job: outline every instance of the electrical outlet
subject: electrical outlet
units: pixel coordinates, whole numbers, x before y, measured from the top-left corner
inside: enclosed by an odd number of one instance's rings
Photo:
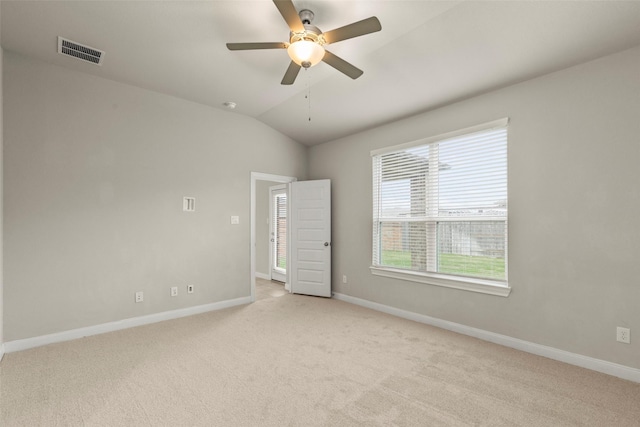
[[[187,292],[191,294],[192,293],[194,293],[194,285],[188,285],[187,288]]]
[[[344,274],[342,280],[343,284],[346,284],[347,282],[347,276],[345,275]]]
[[[630,329],[628,328],[621,327],[617,327],[617,341],[620,342],[630,344]]]
[[[178,287],[171,287],[171,291],[170,294],[173,298],[174,297],[178,295]]]
[[[183,211],[186,212],[195,212],[195,198],[193,197],[183,197]]]
[[[135,293],[135,302],[138,303],[143,302],[143,292],[141,291]]]

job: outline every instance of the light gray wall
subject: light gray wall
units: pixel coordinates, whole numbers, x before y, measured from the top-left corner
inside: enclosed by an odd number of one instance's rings
[[[268,181],[257,181],[256,184],[256,272],[266,275],[270,274],[269,257],[269,224],[267,221],[269,218],[269,200],[270,196],[269,191],[270,186],[278,185],[281,183]]]
[[[5,340],[10,341],[159,312],[242,297],[250,296],[250,193],[251,171],[306,178],[307,148],[253,119],[39,62],[6,51],[4,60],[5,142]],[[182,213],[182,196],[196,197],[196,213]],[[134,304],[134,292],[144,290],[145,302]],[[230,215],[240,215],[240,225],[230,226]],[[179,286],[179,297],[170,297],[170,286]],[[195,294],[186,295],[186,284],[195,284]]]
[[[3,294],[4,283],[3,254],[3,189],[3,136],[4,135],[3,128],[3,82],[3,59],[4,53],[2,48],[0,46],[0,359],[2,359],[4,338],[3,329],[4,309]]]
[[[310,151],[310,179],[331,178],[333,191],[333,285],[337,292],[414,312],[640,369],[640,339],[633,339],[640,331],[640,262],[636,259],[640,251],[640,119],[640,47],[627,51],[348,137],[313,147]],[[499,297],[373,276],[369,270],[371,259],[372,195],[370,150],[428,137],[508,116],[511,120],[509,128],[509,281],[514,290],[508,298]],[[629,345],[616,342],[616,326],[631,327],[633,342]],[[342,274],[348,275],[348,284],[342,284]]]

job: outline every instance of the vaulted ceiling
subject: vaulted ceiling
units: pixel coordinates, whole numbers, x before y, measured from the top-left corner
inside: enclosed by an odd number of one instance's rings
[[[365,72],[355,81],[323,63],[302,72],[291,87],[279,84],[290,61],[285,50],[228,51],[225,42],[288,41],[288,27],[271,0],[197,1],[2,1],[2,48],[58,65],[219,108],[228,100],[237,103],[234,113],[252,116],[307,146],[325,142],[381,124],[570,66],[640,44],[640,1],[412,1],[390,0],[356,1],[332,0],[293,0],[296,9],[310,9],[316,14],[313,24],[326,31],[375,15],[382,23],[382,31],[330,45],[330,50]],[[57,54],[58,35],[106,52],[101,67]]]

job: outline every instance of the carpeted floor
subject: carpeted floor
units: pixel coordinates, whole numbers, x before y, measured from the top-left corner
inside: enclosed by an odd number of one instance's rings
[[[601,374],[334,300],[287,294],[280,284],[260,281],[256,302],[249,305],[76,340],[6,355],[0,367],[0,426],[384,426],[495,425],[558,426],[640,426],[640,385]]]

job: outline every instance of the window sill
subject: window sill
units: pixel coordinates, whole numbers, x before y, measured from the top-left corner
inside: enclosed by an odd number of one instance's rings
[[[506,283],[492,281],[488,280],[459,277],[401,270],[391,268],[370,266],[371,274],[385,277],[428,284],[438,286],[505,297],[509,296],[511,289]]]

